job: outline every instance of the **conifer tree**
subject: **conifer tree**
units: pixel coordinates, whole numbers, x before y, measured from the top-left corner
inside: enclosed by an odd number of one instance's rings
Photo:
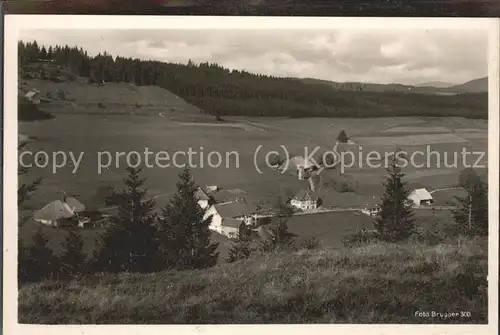
[[[23,204],[28,200],[29,200],[34,191],[38,188],[43,179],[39,178],[30,183],[19,183],[21,184],[18,188],[18,207],[21,211],[23,208]],[[25,167],[20,166],[18,170],[18,178],[21,179],[21,176],[26,175],[28,171]],[[21,216],[21,212],[19,212],[18,224],[21,225],[27,221],[28,217]],[[26,142],[18,146],[18,151],[19,151],[26,146]]]
[[[59,268],[60,273],[64,276],[73,276],[85,273],[86,271],[86,256],[84,252],[84,242],[80,233],[75,226],[69,229],[68,234],[65,239],[63,243],[63,250],[62,254],[59,259],[60,269]]]
[[[44,235],[41,229],[39,229],[34,236],[32,245],[28,247],[24,256],[26,257],[22,271],[24,274],[24,280],[31,282],[36,282],[47,278],[54,274],[58,266],[58,259],[48,245],[48,241]]]
[[[171,268],[181,269],[200,268],[206,268],[215,265],[219,254],[216,250],[219,243],[211,243],[210,239],[211,235],[209,228],[212,218],[211,216],[204,219],[205,211],[198,204],[196,196],[197,187],[194,182],[190,170],[187,168],[180,173],[176,193],[171,200],[165,207],[158,222],[160,233],[161,248],[165,263]]]
[[[488,185],[473,171],[468,173],[469,178],[461,178],[461,184],[467,192],[466,197],[455,197],[457,208],[452,211],[456,225],[456,232],[467,235],[488,235]]]
[[[279,198],[278,199],[275,206],[275,211],[274,215],[271,219],[269,227],[270,239],[261,242],[261,251],[266,252],[277,250],[281,250],[293,248],[295,247],[294,235],[288,232],[288,227],[287,223],[292,214],[292,210]]]
[[[411,208],[411,205],[407,203],[407,198],[409,193],[403,180],[404,175],[401,170],[398,164],[397,155],[393,155],[392,161],[387,169],[388,176],[384,185],[385,191],[381,199],[380,210],[374,222],[374,225],[383,240],[390,242],[396,242],[408,239],[414,232],[414,215]]]
[[[229,250],[229,253],[227,259],[227,263],[231,263],[239,260],[248,258],[251,254],[251,238],[249,235],[250,232],[245,227],[241,227],[238,233],[238,236],[235,242],[233,242],[232,246]]]
[[[348,137],[345,131],[346,130],[341,130],[337,138],[337,141],[341,143],[347,143],[348,141]]]
[[[28,259],[29,259],[28,254],[28,249],[20,238],[18,238],[18,282],[21,283],[25,283],[29,281],[29,276],[28,272],[29,268]]]
[[[96,270],[110,272],[151,272],[160,270],[161,266],[158,262],[158,245],[154,214],[152,212],[155,205],[155,201],[146,199],[146,190],[142,188],[146,179],[140,178],[141,168],[127,167],[128,177],[124,179],[125,189],[117,191],[116,203],[118,204],[118,214],[112,217],[107,228],[100,241],[100,247],[95,256],[95,264]]]

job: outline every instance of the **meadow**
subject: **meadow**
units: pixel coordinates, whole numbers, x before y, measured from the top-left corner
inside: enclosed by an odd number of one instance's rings
[[[373,244],[357,248],[338,250],[323,248],[315,250],[254,255],[250,259],[230,264],[222,264],[206,270],[183,272],[165,272],[146,274],[100,274],[66,282],[46,281],[21,287],[19,293],[19,322],[45,324],[181,324],[343,323],[452,324],[466,323],[483,324],[488,323],[487,250],[487,238],[476,238],[449,242],[431,246],[412,243],[398,244]],[[428,312],[429,316],[422,315],[418,312]],[[431,316],[432,311],[439,313]]]
[[[123,112],[115,114],[82,113],[76,110],[62,112],[54,106],[51,111],[56,117],[50,121],[19,123],[19,133],[31,140],[24,150],[52,152],[85,153],[75,173],[73,164],[62,167],[54,174],[50,166],[43,168],[32,167],[19,181],[29,181],[43,176],[43,184],[25,205],[23,212],[28,215],[51,201],[59,198],[66,192],[75,196],[90,209],[106,210],[99,188],[108,185],[121,188],[127,162],[123,156],[116,160],[115,153],[136,151],[143,154],[145,148],[154,153],[165,151],[171,154],[177,151],[186,152],[190,149],[205,154],[205,168],[191,168],[195,179],[200,186],[217,185],[227,190],[239,189],[244,191],[247,201],[271,206],[277,197],[288,198],[309,185],[308,181],[301,181],[290,173],[282,174],[265,166],[263,153],[273,150],[281,151],[280,145],[285,145],[290,155],[304,155],[304,146],[310,151],[317,146],[330,151],[337,136],[342,128],[354,139],[362,137],[369,139],[387,137],[387,129],[402,127],[418,127],[422,131],[428,126],[433,136],[439,136],[434,131],[437,126],[448,130],[448,134],[486,134],[486,121],[455,118],[406,118],[336,119],[319,118],[301,119],[273,118],[230,118],[218,127],[213,118],[199,119],[193,125],[192,113],[183,119],[167,114],[166,118],[157,114],[135,115]],[[338,168],[321,172],[321,184],[340,178],[349,178],[355,185],[354,191],[342,193],[322,186],[323,205],[327,207],[351,207],[370,206],[377,203],[383,190],[381,184],[385,177],[385,167],[371,168],[365,165],[349,167],[341,174]],[[362,228],[371,229],[371,218],[358,213],[340,212],[293,217],[290,221],[290,230],[299,237],[299,241],[315,235],[325,247],[340,247],[343,234],[353,233]],[[404,169],[409,188],[424,187],[431,190],[456,186],[460,168],[417,168],[409,166]],[[175,189],[179,167],[156,167],[143,170],[149,197],[155,197],[158,211],[168,202]],[[432,147],[439,152],[458,151],[463,145],[472,150],[486,150],[487,139],[474,137],[464,138],[464,143],[439,143]],[[392,152],[401,134],[396,132],[391,136],[395,139],[388,144],[368,142],[362,149],[366,151]],[[218,151],[225,159],[225,153],[238,152],[238,161],[233,155],[219,167],[207,167],[206,156],[212,151]],[[43,227],[52,247],[58,252],[61,239],[67,234],[64,230]],[[82,232],[85,242],[85,249],[90,253],[101,230],[85,228]],[[447,206],[459,192],[451,190],[435,193],[436,206]],[[40,225],[30,220],[20,229],[19,236],[28,243]],[[231,241],[214,233],[213,240],[219,242],[220,261],[224,263]],[[110,152],[112,159],[110,166],[98,173],[98,152]],[[409,153],[425,149],[422,144],[401,147]],[[257,159],[261,173],[254,167],[254,152],[259,145],[263,146]],[[447,211],[438,211],[436,215],[447,221],[451,220]],[[467,126],[474,127],[473,131],[456,133],[453,129],[463,129]],[[360,144],[340,148],[357,152]],[[425,211],[418,211],[418,216],[426,217]],[[414,135],[410,132],[405,137]]]

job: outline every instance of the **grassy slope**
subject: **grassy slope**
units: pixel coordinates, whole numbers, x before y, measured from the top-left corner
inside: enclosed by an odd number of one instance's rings
[[[40,104],[40,108],[54,113],[91,114],[105,115],[110,114],[135,114],[157,116],[161,113],[167,118],[171,118],[191,120],[208,120],[213,121],[214,117],[201,114],[200,109],[167,90],[156,86],[136,86],[126,83],[107,83],[103,86],[78,82],[63,82],[57,83],[47,80],[32,79],[24,81],[27,87],[35,88],[41,92],[41,96],[45,97],[48,92],[54,95],[57,89],[65,91],[67,101],[57,101],[53,104],[49,103]]]
[[[251,323],[481,323],[487,323],[487,239],[462,241],[461,245],[443,244],[432,247],[413,244],[397,245],[378,244],[354,249],[305,251],[266,255],[235,263],[222,265],[203,271],[161,273],[140,275],[128,274],[96,276],[68,283],[47,281],[22,287],[19,294],[20,323]],[[416,311],[433,312],[471,312],[471,318],[423,318],[414,316]]]

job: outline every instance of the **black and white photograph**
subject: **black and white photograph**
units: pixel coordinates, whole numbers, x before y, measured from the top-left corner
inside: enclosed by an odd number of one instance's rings
[[[301,331],[321,331],[313,325],[328,324],[324,334],[348,330],[336,328],[339,324],[368,325],[355,331],[376,333],[379,325],[437,325],[417,332],[496,334],[498,315],[498,85],[499,23],[494,19],[427,19],[245,18],[191,17],[161,18],[131,17],[39,17],[6,17],[5,64],[5,163],[4,172],[4,316],[13,324],[5,329],[36,333],[34,325],[73,325],[72,332],[87,333],[85,325],[143,325],[136,330],[146,334],[148,325],[311,325]]]

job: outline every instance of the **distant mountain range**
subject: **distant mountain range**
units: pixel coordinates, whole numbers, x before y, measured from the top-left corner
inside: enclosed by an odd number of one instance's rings
[[[455,85],[443,82],[430,82],[417,85],[406,85],[393,83],[389,84],[364,83],[358,82],[337,82],[310,78],[300,79],[303,82],[309,84],[325,84],[331,86],[335,89],[341,91],[355,91],[378,92],[403,92],[429,94],[452,94],[488,92],[488,77],[482,77],[484,78],[475,79],[459,85]]]
[[[429,81],[431,82],[427,82],[416,85],[414,86],[421,87],[430,87],[443,88],[447,88],[455,85],[450,83],[439,81]]]

